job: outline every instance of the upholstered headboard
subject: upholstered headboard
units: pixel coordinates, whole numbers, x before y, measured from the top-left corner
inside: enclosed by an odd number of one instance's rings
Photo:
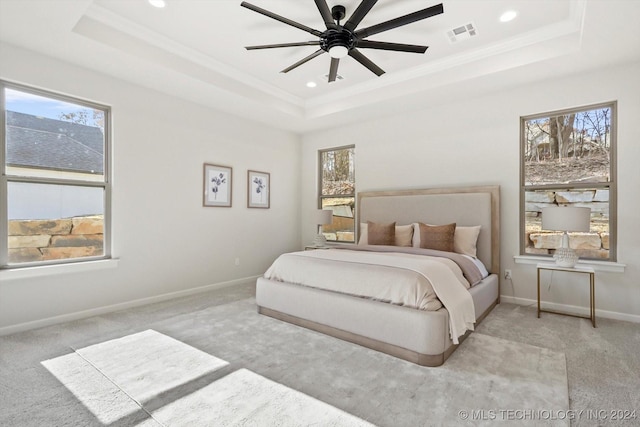
[[[499,246],[500,242],[499,225],[499,186],[483,186],[479,187],[439,188],[389,191],[370,191],[358,193],[356,211],[356,227],[359,228],[359,224],[366,221],[383,222],[395,222],[398,226],[418,222],[439,225],[455,222],[459,226],[482,226],[477,244],[477,255],[491,273],[499,274],[500,268],[499,263],[500,259]]]

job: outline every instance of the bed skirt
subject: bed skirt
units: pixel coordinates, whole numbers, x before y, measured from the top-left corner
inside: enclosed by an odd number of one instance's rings
[[[435,311],[425,311],[313,288],[282,282],[259,278],[256,287],[256,299],[259,313],[310,329],[379,351],[424,366],[439,366],[451,355],[456,348],[449,336],[449,315],[445,308]],[[499,293],[498,276],[493,274],[469,290],[474,301],[477,324],[485,317],[498,302]],[[459,338],[461,343],[470,332]]]

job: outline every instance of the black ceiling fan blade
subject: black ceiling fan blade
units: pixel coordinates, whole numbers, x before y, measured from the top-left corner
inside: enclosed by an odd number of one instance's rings
[[[425,53],[429,46],[414,45],[408,44],[403,44],[384,42],[364,40],[358,40],[356,44],[357,48],[367,48],[374,49],[395,51],[415,53]]]
[[[410,14],[409,14],[369,27],[359,30],[354,33],[356,37],[362,39],[372,35],[376,34],[396,28],[443,13],[443,4],[439,4]]]
[[[288,67],[281,71],[281,73],[286,73],[294,69],[303,64],[325,52],[323,49],[320,49],[315,52],[292,65]]]
[[[244,1],[240,5],[244,7],[281,22],[302,30],[310,33],[316,36],[320,37],[323,33],[319,31],[304,25],[261,8],[251,4]]]
[[[329,76],[328,77],[328,82],[333,82],[336,80],[337,76],[338,67],[340,59],[338,58],[332,58],[331,60]]]
[[[379,0],[363,0],[347,21],[344,26],[344,28],[350,31],[354,31],[354,30],[359,24],[366,15],[377,2]]]
[[[336,29],[337,27],[327,3],[326,0],[314,0],[322,17],[327,29]]]
[[[257,50],[262,49],[279,48],[290,47],[305,46],[309,46],[320,45],[320,41],[295,42],[293,43],[271,44],[269,45],[264,45],[246,46],[245,49],[248,50]]]
[[[365,56],[355,48],[352,48],[348,54],[357,61],[378,76],[380,76],[386,72],[383,70]]]

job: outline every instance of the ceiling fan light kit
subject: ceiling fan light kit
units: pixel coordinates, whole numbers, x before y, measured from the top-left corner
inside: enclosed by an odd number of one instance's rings
[[[343,58],[347,56],[349,51],[348,47],[340,45],[336,45],[328,49],[329,55],[333,58],[339,59]]]
[[[379,77],[385,72],[360,52],[358,48],[385,50],[416,53],[425,53],[429,46],[414,45],[366,40],[367,37],[440,14],[444,12],[442,3],[437,5],[371,26],[361,29],[356,29],[359,24],[377,2],[377,0],[363,0],[343,26],[341,22],[346,16],[346,8],[341,5],[336,5],[329,9],[326,0],[314,0],[326,27],[326,31],[320,31],[243,1],[241,6],[316,36],[318,40],[302,42],[285,43],[253,46],[246,46],[247,50],[305,46],[319,46],[318,50],[280,72],[286,73],[324,53],[329,53],[331,60],[328,82],[335,82],[340,59],[350,56]]]

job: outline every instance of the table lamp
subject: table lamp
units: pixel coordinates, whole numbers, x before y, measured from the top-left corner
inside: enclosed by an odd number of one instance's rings
[[[322,225],[331,224],[333,219],[333,211],[328,209],[321,209],[316,211],[316,222],[318,225],[318,233],[315,238],[313,244],[314,247],[322,247],[326,246],[326,239],[323,234],[321,229]]]
[[[574,267],[578,260],[577,254],[569,245],[569,239],[568,232],[588,232],[590,229],[590,216],[591,210],[587,207],[579,207],[557,206],[542,209],[542,230],[555,231],[563,231],[561,248],[556,249],[554,256],[557,265],[563,267]]]

